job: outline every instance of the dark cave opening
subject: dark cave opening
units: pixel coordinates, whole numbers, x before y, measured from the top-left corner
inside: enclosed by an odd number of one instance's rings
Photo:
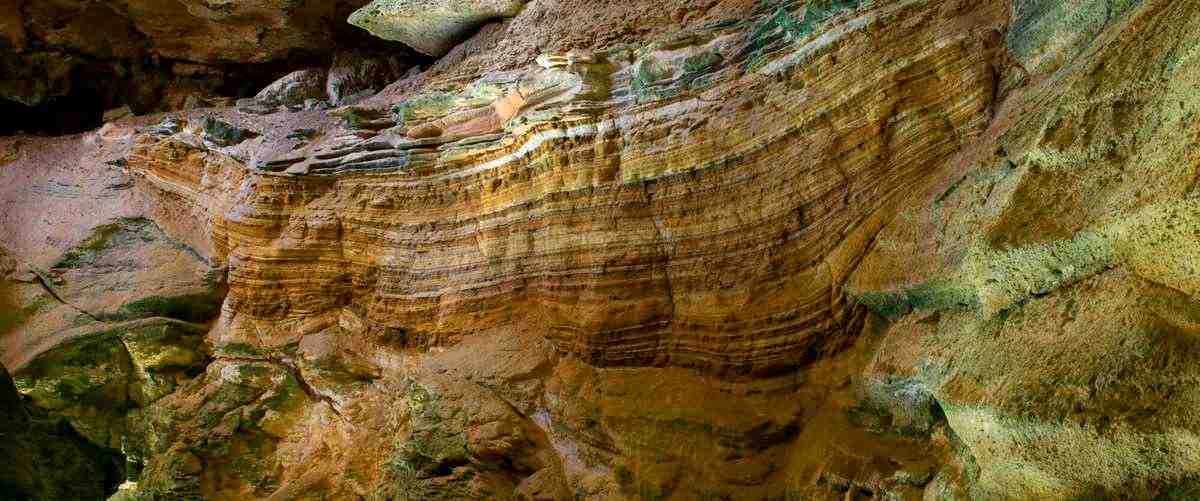
[[[126,457],[118,452],[105,449],[101,449],[100,458],[100,465],[103,475],[103,491],[106,496],[111,496],[119,490],[120,485],[130,478],[127,469],[130,465]]]
[[[104,112],[127,105],[137,115],[182,109],[180,105],[186,96],[197,96],[201,105],[228,105],[230,101],[253,96],[279,78],[298,69],[331,66],[336,51],[343,50],[399,56],[415,65],[424,66],[433,61],[399,44],[379,40],[356,28],[349,27],[336,30],[328,52],[296,51],[279,60],[268,62],[227,62],[206,63],[142,56],[124,59],[106,59],[78,53],[36,51],[0,60],[0,83],[17,90],[11,95],[0,94],[0,136],[21,135],[55,136],[82,133],[103,126]],[[56,74],[49,69],[63,65],[71,66],[67,74]],[[24,104],[36,100],[35,105]]]
[[[123,96],[128,93],[129,83],[135,79],[120,75],[112,66],[96,63],[84,63],[73,67],[66,76],[43,82],[26,75],[18,75],[19,87],[36,89],[43,86],[44,91],[27,94],[22,101],[14,100],[19,98],[0,98],[0,135],[28,134],[53,136],[75,134],[94,129],[102,125],[104,111],[124,104]],[[30,98],[36,99],[39,94],[43,97],[33,104],[26,104]]]
[[[69,135],[91,130],[102,125],[105,102],[99,94],[87,89],[64,96],[51,97],[34,107],[10,100],[0,99],[0,135],[28,134],[33,135]]]
[[[121,485],[128,477],[127,473],[128,461],[126,457],[121,451],[99,446],[85,438],[66,420],[39,409],[31,412],[34,418],[53,431],[49,438],[63,442],[60,444],[46,443],[47,450],[66,451],[78,451],[80,455],[77,461],[93,464],[92,472],[100,474],[96,478],[79,479],[79,482],[91,485],[90,489],[97,489],[103,492],[106,498],[116,493]]]
[[[197,77],[171,75],[170,61],[153,66],[141,62],[136,74],[120,74],[98,64],[78,67],[71,73],[69,91],[62,95],[51,96],[32,106],[16,101],[0,98],[0,136],[19,135],[55,136],[82,133],[103,126],[105,111],[128,105],[136,115],[164,110],[162,102],[167,86],[173,83],[213,95],[234,98],[249,97],[281,75],[291,71],[293,65],[281,64],[246,65],[240,67],[222,68],[223,72],[218,78],[208,75]]]

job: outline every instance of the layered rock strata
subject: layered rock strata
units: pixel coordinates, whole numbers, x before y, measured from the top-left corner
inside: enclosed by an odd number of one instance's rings
[[[461,80],[474,62],[454,56],[365,100],[337,108],[209,109],[119,121],[85,137],[0,141],[0,226],[8,235],[1,299],[19,314],[1,320],[0,352],[28,406],[59,417],[93,446],[130,458],[119,499],[966,499],[1190,498],[1198,489],[1192,334],[1197,326],[1197,98],[1200,1],[1059,2],[913,1],[880,2],[835,0],[749,6],[737,17],[623,45],[576,47]],[[522,27],[547,7],[532,1],[505,23]],[[461,19],[446,17],[456,27],[435,37],[444,45],[464,37]],[[406,22],[380,17],[378,30],[405,30]],[[486,28],[464,46],[500,35]]]

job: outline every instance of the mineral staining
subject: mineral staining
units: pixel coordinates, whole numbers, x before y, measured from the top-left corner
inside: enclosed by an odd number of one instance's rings
[[[311,492],[366,499],[1064,499],[1191,495],[1198,467],[1194,341],[1199,319],[1196,97],[1200,5],[1190,1],[826,1],[758,3],[727,19],[694,20],[725,2],[664,14],[671,31],[616,30],[603,42],[575,41],[526,55],[519,45],[551,20],[540,2],[375,1],[352,15],[352,23],[445,59],[400,79],[392,65],[339,58],[340,70],[304,70],[271,84],[254,103],[113,126],[83,142],[24,141],[0,176],[13,200],[22,186],[80,211],[42,216],[62,227],[14,240],[0,261],[7,315],[0,350],[29,409],[61,419],[82,441],[136,464],[119,498],[295,499]],[[43,150],[62,151],[121,180],[85,200],[86,172],[23,156]],[[604,20],[606,5],[562,2],[560,14]],[[397,83],[357,97],[366,69],[377,68]],[[484,72],[470,52],[518,59]],[[0,219],[8,230],[36,217],[17,210]]]

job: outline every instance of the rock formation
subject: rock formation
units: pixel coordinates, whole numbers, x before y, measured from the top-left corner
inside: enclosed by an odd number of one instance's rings
[[[0,473],[0,497],[7,499],[103,499],[106,492],[124,479],[118,476],[120,463],[118,455],[109,453],[83,439],[69,426],[60,419],[40,413],[32,415],[23,403],[6,369],[0,365],[0,443],[0,450],[7,463]]]
[[[1200,96],[1200,0],[962,0],[652,1],[376,1],[350,16],[351,23],[440,59],[430,64],[373,51],[342,51],[329,64],[290,74],[236,104],[121,118],[73,137],[0,137],[0,361],[12,372],[18,399],[0,383],[1,420],[59,424],[0,438],[0,447],[46,462],[31,440],[78,452],[76,467],[111,499],[840,499],[936,500],[1190,499],[1200,495],[1200,422],[1191,408],[1200,392],[1193,335],[1200,331]],[[53,473],[31,467],[0,478],[0,487],[36,499],[95,499],[93,492],[65,492]],[[214,8],[206,26],[247,27],[260,3]],[[216,48],[181,35],[169,49],[197,61]],[[270,57],[269,29],[262,49],[239,58]]]
[[[220,1],[212,0],[96,0],[6,0],[0,8],[0,113],[13,117],[0,133],[74,133],[98,126],[102,112],[127,105],[138,114],[232,104],[231,98],[248,97],[264,85],[288,71],[328,64],[335,54],[369,53],[369,58],[381,59],[380,53],[421,62],[402,46],[376,39],[344,22],[347,15],[367,0],[306,1],[286,0]],[[359,73],[360,87],[378,89],[400,76],[375,69],[351,68]]]
[[[493,19],[515,15],[523,5],[523,0],[376,0],[351,14],[349,23],[365,29],[382,38],[402,42],[428,55],[441,56],[448,52],[472,31]]]

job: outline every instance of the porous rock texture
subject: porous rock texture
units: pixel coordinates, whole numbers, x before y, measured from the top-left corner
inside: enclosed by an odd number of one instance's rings
[[[355,11],[349,18],[350,23],[365,29],[382,38],[402,42],[428,55],[439,56],[443,55],[474,30],[491,20],[515,15],[525,3],[521,0],[377,0]]]
[[[64,423],[74,445],[126,458],[117,499],[907,499],[1192,499],[1200,494],[1200,346],[1200,198],[1200,0],[894,0],[725,1],[600,3],[534,0],[474,32],[424,71],[413,71],[369,98],[336,108],[209,108],[119,120],[91,133],[56,138],[0,137],[0,361],[12,371],[22,410]],[[495,2],[444,2],[447,24]]]

